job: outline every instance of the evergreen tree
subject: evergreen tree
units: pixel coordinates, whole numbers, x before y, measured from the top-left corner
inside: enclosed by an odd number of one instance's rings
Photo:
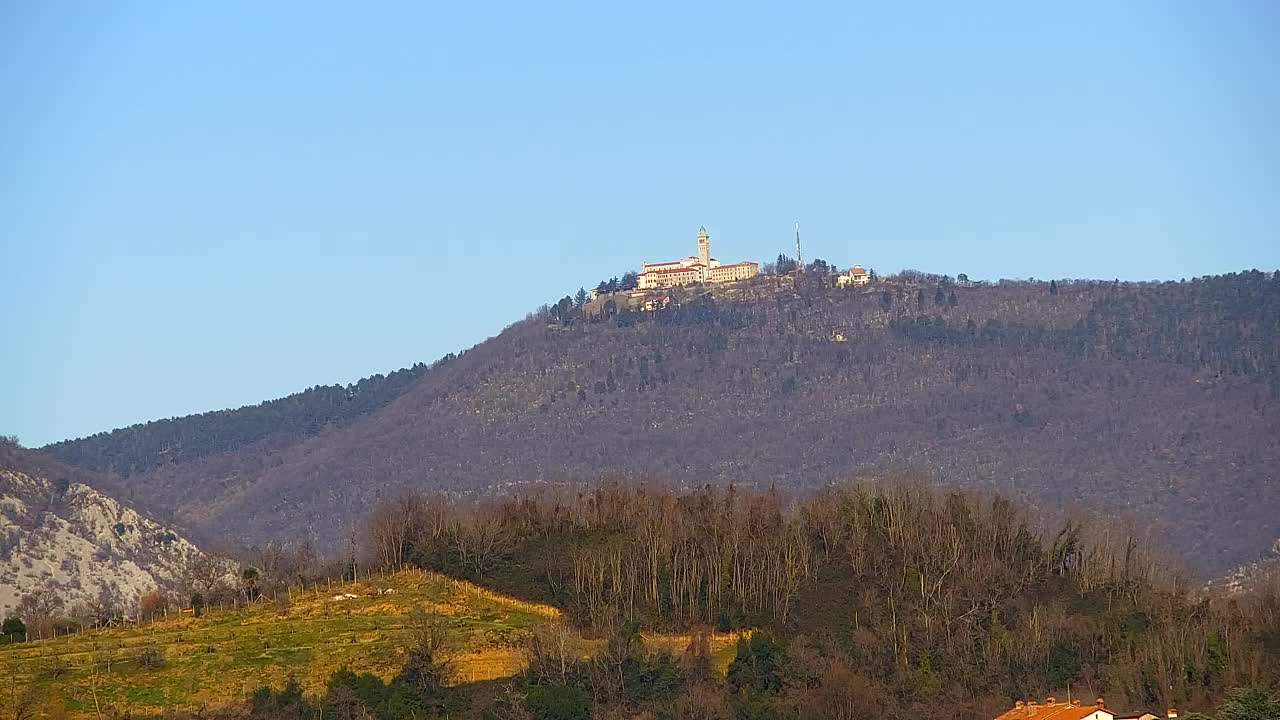
[[[557,304],[557,311],[552,315],[563,323],[567,323],[571,319],[574,302],[569,296],[564,296]]]
[[[1217,716],[1219,720],[1280,720],[1280,696],[1263,688],[1255,687],[1237,689],[1230,692],[1227,698],[1218,709]]]
[[[20,618],[16,617],[8,617],[0,625],[0,641],[15,642],[24,642],[26,639],[26,626]]]
[[[783,686],[783,668],[786,660],[783,646],[767,631],[757,631],[748,638],[738,639],[735,658],[728,669],[725,680],[732,689],[771,693],[779,692]]]
[[[241,574],[241,583],[242,589],[247,599],[251,602],[257,599],[258,595],[258,583],[260,575],[257,569],[252,567],[246,567]]]

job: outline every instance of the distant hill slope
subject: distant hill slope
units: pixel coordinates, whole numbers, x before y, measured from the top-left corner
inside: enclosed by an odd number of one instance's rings
[[[147,591],[176,589],[183,582],[191,565],[203,555],[200,550],[173,530],[83,483],[84,477],[10,445],[0,444],[0,616],[16,608],[21,597],[34,590],[51,590],[67,610],[77,603],[95,604],[106,594],[122,612]]]
[[[1106,283],[1015,283],[983,288],[938,287],[922,282],[881,283],[866,291],[834,290],[808,280],[795,289],[770,278],[699,300],[686,293],[678,309],[561,326],[528,320],[427,372],[379,410],[278,443],[251,445],[113,476],[122,494],[213,537],[231,533],[250,540],[300,536],[330,543],[380,499],[410,486],[468,493],[509,492],[512,486],[623,476],[683,484],[737,482],[802,490],[854,475],[911,466],[952,485],[1000,488],[1046,513],[1078,511],[1119,514],[1206,570],[1218,572],[1254,558],[1280,536],[1280,406],[1280,278],[1255,272],[1177,283],[1134,285]],[[107,440],[95,452],[103,459],[132,452]],[[78,441],[51,450],[74,462]],[[134,437],[152,445],[144,425]]]
[[[95,471],[132,475],[166,463],[190,461],[221,452],[233,451],[252,444],[278,445],[332,426],[341,426],[356,418],[385,406],[426,371],[428,366],[418,364],[384,375],[378,374],[349,385],[317,386],[286,397],[236,409],[213,411],[185,417],[159,420],[96,434],[89,437],[50,444],[42,450],[64,462]]]

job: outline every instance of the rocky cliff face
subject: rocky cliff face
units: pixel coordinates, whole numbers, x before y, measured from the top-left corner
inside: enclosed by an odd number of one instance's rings
[[[0,469],[0,615],[14,610],[23,595],[37,589],[51,589],[69,609],[79,603],[91,604],[106,593],[127,606],[149,591],[176,589],[202,553],[197,547],[173,531],[120,502],[84,484],[63,479],[56,480],[11,469]]]

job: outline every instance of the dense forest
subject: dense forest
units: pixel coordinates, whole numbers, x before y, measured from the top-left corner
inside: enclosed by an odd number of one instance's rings
[[[914,319],[891,322],[891,327],[903,336],[961,346],[983,346],[1008,351],[1056,350],[1076,356],[1171,362],[1207,372],[1259,378],[1268,385],[1273,400],[1280,399],[1280,295],[1280,272],[1270,276],[1257,272],[1179,283],[1151,284],[1134,293],[1117,290],[1103,295],[1086,314],[1068,327],[1056,327],[1042,323],[988,319],[980,328],[975,321],[930,314],[921,301]],[[945,306],[940,287],[934,299],[934,307]],[[1055,281],[1052,294],[1059,292]]]
[[[415,488],[469,496],[500,495],[533,485],[566,486],[612,476],[680,488],[714,484],[811,492],[836,481],[909,469],[928,474],[947,486],[1000,491],[1050,518],[1099,511],[1118,514],[1201,570],[1215,574],[1258,557],[1280,536],[1280,486],[1275,482],[1280,446],[1280,276],[1251,272],[1172,283],[1010,282],[980,288],[918,273],[887,277],[863,289],[835,289],[818,272],[677,292],[669,310],[590,315],[575,302],[536,314],[453,359],[398,382],[397,396],[375,410],[334,423],[328,401],[311,403],[241,431],[235,418],[256,408],[225,413],[225,426],[172,443],[160,432],[201,418],[155,423],[50,448],[64,460],[110,469],[109,488],[209,540],[235,534],[252,542],[309,540],[318,548],[337,547],[357,519],[388,498]],[[271,427],[294,428],[284,435],[264,435]],[[162,460],[181,446],[188,455]]]
[[[297,687],[264,688],[227,717],[341,718],[482,717],[497,719],[622,718],[992,718],[1019,698],[1102,697],[1113,711],[1173,707],[1216,714],[1224,720],[1265,718],[1280,705],[1280,696],[1265,689],[1280,684],[1280,584],[1273,575],[1232,594],[1203,590],[1153,554],[1122,524],[1069,521],[1048,530],[1005,497],[931,489],[906,477],[872,483],[841,485],[790,503],[776,492],[713,488],[680,492],[652,487],[605,485],[578,492],[540,492],[500,501],[459,503],[440,496],[407,494],[384,503],[363,525],[363,547],[385,568],[417,564],[558,603],[578,625],[607,639],[605,651],[588,659],[566,648],[567,627],[544,627],[529,640],[527,670],[506,682],[450,686],[448,649],[425,621],[414,632],[402,672],[389,679],[340,670],[320,697],[304,697]],[[749,627],[723,679],[711,672],[706,633]],[[644,631],[658,627],[687,629],[692,639],[680,657],[645,649]]]
[[[429,368],[420,363],[385,375],[377,374],[348,385],[317,386],[286,397],[232,410],[213,411],[186,417],[157,420],[82,438],[50,444],[41,449],[61,461],[99,472],[110,472],[125,476],[140,473],[158,465],[190,461],[217,453],[231,451],[265,441],[282,443],[317,432],[331,426],[340,426],[382,407],[398,396]],[[437,363],[448,362],[448,356]]]

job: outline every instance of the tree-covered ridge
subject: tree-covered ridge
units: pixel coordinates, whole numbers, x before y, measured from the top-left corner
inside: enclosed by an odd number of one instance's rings
[[[1150,357],[1226,372],[1275,378],[1280,374],[1280,271],[1270,274],[1252,271],[1190,281],[1181,285],[1170,283],[1158,285],[1143,293],[1117,293],[1104,299],[1085,320],[1086,328],[1119,357],[1140,359]]]
[[[888,277],[864,289],[832,288],[817,272],[794,277],[768,276],[732,287],[680,290],[668,309],[597,316],[547,312],[518,323],[416,381],[397,400],[329,432],[265,441],[181,462],[159,464],[112,483],[112,490],[212,540],[231,529],[252,542],[304,538],[323,548],[344,542],[341,530],[387,496],[409,487],[463,494],[508,493],[512,487],[625,477],[683,486],[707,483],[808,491],[840,479],[907,468],[926,472],[945,485],[999,489],[1051,516],[1083,507],[1124,513],[1202,569],[1218,573],[1255,559],[1280,537],[1280,488],[1272,480],[1280,458],[1280,405],[1276,401],[1276,277],[1253,273],[1167,284],[1011,282],[977,287],[917,274]]]
[[[1193,280],[1189,282],[1155,284],[1135,287],[1102,285],[1100,296],[1084,316],[1068,327],[1052,327],[1040,322],[1003,322],[992,318],[980,325],[972,319],[949,318],[922,311],[913,318],[892,322],[893,330],[906,337],[964,345],[1026,351],[1043,348],[1066,352],[1081,357],[1109,357],[1125,360],[1150,360],[1175,363],[1200,370],[1264,378],[1280,395],[1280,273],[1268,274],[1254,271]]]
[[[41,449],[62,461],[94,471],[129,476],[162,464],[184,462],[254,444],[268,438],[291,439],[316,433],[328,426],[338,426],[383,407],[397,397],[429,368],[426,364],[419,363],[384,375],[376,374],[352,384],[316,386],[285,397],[235,409],[212,411],[196,415],[158,420],[51,444]]]

